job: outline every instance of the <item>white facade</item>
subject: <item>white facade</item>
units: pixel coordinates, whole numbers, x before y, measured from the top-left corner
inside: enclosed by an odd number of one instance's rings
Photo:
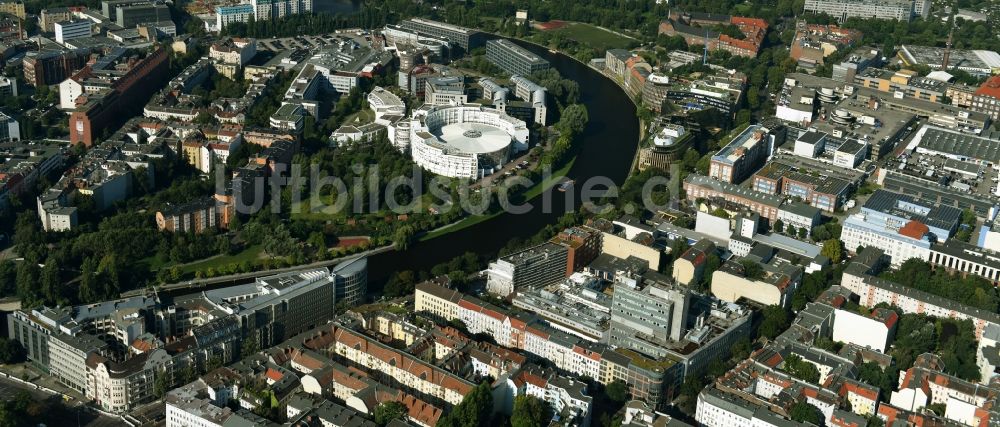
[[[411,153],[414,161],[424,169],[439,175],[458,178],[476,179],[488,173],[492,173],[492,168],[501,166],[508,160],[511,148],[517,151],[527,149],[529,132],[525,123],[496,110],[476,105],[461,105],[433,108],[417,114],[411,122],[410,137]],[[441,129],[450,125],[473,125],[491,131],[498,130],[508,135],[511,141],[505,146],[494,144],[496,140],[481,144],[474,141],[461,145],[441,138]]]
[[[165,411],[166,427],[222,427],[222,424],[213,421],[194,413],[189,412],[175,405],[173,402],[167,401],[165,407]]]
[[[4,114],[0,111],[0,141],[10,140],[11,141],[19,141],[21,138],[19,127],[19,123],[12,117]]]
[[[245,4],[238,4],[240,5],[222,6],[217,6],[215,10],[216,22],[214,29],[218,31],[223,29],[229,24],[237,22],[249,22],[254,15],[254,9],[251,5]]]
[[[75,108],[75,100],[80,96],[84,94],[84,86],[72,78],[68,78],[60,83],[59,86],[60,108],[65,109],[71,109]]]
[[[56,41],[61,44],[64,44],[66,40],[90,37],[92,22],[88,20],[76,20],[74,21],[67,21],[55,23],[54,25]]]
[[[16,97],[18,94],[18,87],[16,78],[3,76],[0,76],[0,97]]]
[[[928,260],[930,253],[930,242],[927,237],[919,240],[899,234],[898,229],[894,229],[887,224],[880,225],[867,220],[867,216],[863,212],[849,216],[843,225],[841,239],[846,250],[853,252],[859,247],[871,247],[883,250],[891,259],[892,265],[897,267],[907,260],[913,258]]]
[[[824,13],[830,15],[842,21],[851,17],[884,19],[908,21],[913,17],[918,16],[926,17],[929,12],[930,0],[806,0],[804,6],[805,12]]]
[[[835,311],[832,340],[841,342],[850,343],[876,350],[884,354],[888,343],[890,330],[885,323],[853,312],[837,309]]]
[[[375,120],[379,120],[386,115],[403,115],[406,111],[405,103],[397,96],[391,92],[381,87],[376,87],[368,94],[367,99],[369,107],[375,114]]]

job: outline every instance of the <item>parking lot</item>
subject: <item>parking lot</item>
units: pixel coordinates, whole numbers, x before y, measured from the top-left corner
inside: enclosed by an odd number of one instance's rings
[[[305,35],[289,37],[262,39],[258,39],[258,48],[262,50],[267,50],[278,52],[287,50],[300,49],[310,50],[333,44],[343,37],[349,37],[362,44],[369,44],[371,41],[370,33],[362,31],[354,32],[343,32],[336,34],[312,35]]]

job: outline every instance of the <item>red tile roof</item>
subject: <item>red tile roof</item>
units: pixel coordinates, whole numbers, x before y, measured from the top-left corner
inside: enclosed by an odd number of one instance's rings
[[[977,95],[987,96],[1000,99],[1000,75],[996,76],[993,76],[986,80],[983,84],[975,93]]]
[[[898,233],[901,235],[912,238],[912,239],[921,240],[929,231],[929,227],[919,221],[915,220],[912,220],[899,229]]]

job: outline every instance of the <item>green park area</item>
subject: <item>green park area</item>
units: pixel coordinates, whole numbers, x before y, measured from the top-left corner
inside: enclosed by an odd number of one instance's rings
[[[570,22],[566,22],[562,27],[544,31],[553,35],[559,35],[571,40],[575,41],[581,45],[595,49],[602,52],[608,49],[623,48],[628,48],[635,40],[615,33],[590,24]]]

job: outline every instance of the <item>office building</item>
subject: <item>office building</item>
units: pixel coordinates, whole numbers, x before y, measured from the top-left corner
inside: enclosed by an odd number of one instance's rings
[[[492,173],[506,164],[512,153],[526,150],[530,133],[525,122],[510,116],[498,110],[474,104],[432,107],[427,105],[415,111],[409,124],[411,156],[417,165],[436,174],[456,178],[477,179]]]
[[[107,351],[109,345],[95,336],[88,334],[72,335],[64,333],[57,333],[48,338],[49,352],[49,374],[62,384],[80,393],[86,393],[88,381],[87,374],[87,359],[92,354],[99,354]]]
[[[712,157],[709,172],[710,177],[726,183],[740,183],[757,171],[771,154],[777,138],[772,134],[770,130],[760,125],[749,125],[738,132],[734,131],[728,142]]]
[[[431,20],[420,18],[411,18],[400,23],[400,27],[404,29],[415,31],[447,39],[456,44],[466,51],[479,47],[485,42],[485,35],[480,31]]]
[[[90,50],[85,48],[63,51],[45,51],[26,55],[23,61],[23,70],[26,83],[32,86],[45,85],[54,85],[60,83],[78,70],[84,67],[90,58]]]
[[[486,59],[510,75],[517,75],[526,76],[536,72],[548,69],[550,65],[548,61],[544,59],[524,48],[506,39],[495,39],[486,43]]]
[[[462,77],[455,76],[453,77],[428,77],[425,84],[424,99],[425,104],[435,106],[460,106],[468,103],[468,96],[465,91],[465,83]]]
[[[65,21],[54,23],[54,29],[56,41],[61,44],[65,44],[65,41],[73,39],[90,37],[92,29],[92,22],[88,20],[75,20],[71,21]]]
[[[685,179],[683,186],[688,201],[695,201],[702,199],[720,204],[724,203],[735,207],[734,210],[745,209],[756,213],[772,222],[778,219],[778,211],[783,201],[781,197],[741,186],[719,181],[703,175],[689,174]]]
[[[18,85],[16,77],[12,77],[0,76],[0,97],[14,97],[18,96]]]
[[[687,324],[691,301],[691,296],[687,287],[672,285],[665,283],[651,283],[639,284],[635,279],[627,282],[616,282],[614,286],[613,301],[611,309],[610,332],[609,344],[634,350],[653,358],[665,357],[667,353],[666,346],[672,341],[680,341],[687,331]]]
[[[353,307],[358,306],[364,303],[367,297],[367,285],[368,281],[367,270],[367,257],[357,257],[336,265],[331,271],[333,278],[335,293],[335,298],[337,303],[348,307]]]
[[[840,82],[853,83],[856,75],[869,67],[878,67],[882,65],[882,55],[878,48],[870,46],[858,48],[849,54],[842,62],[833,65],[832,74],[832,79]]]
[[[991,76],[978,88],[974,87],[954,85],[950,86],[947,92],[947,96],[952,100],[952,105],[987,115],[994,121],[1000,120],[1000,76]]]
[[[929,203],[908,195],[895,193],[879,189],[867,200],[859,213],[851,215],[844,221],[841,239],[846,250],[853,252],[860,247],[881,249],[891,261],[892,265],[897,266],[911,258],[928,260],[932,243],[942,243],[949,239],[958,229],[961,218],[962,211],[954,207]]]
[[[917,17],[929,18],[931,2],[926,0],[805,0],[804,11],[819,14],[827,14],[842,22],[852,17],[907,21]]]
[[[491,293],[505,297],[522,288],[536,288],[545,286],[558,282],[566,277],[568,252],[565,246],[552,243],[546,243],[501,257],[497,261],[489,263],[487,286],[487,290]]]
[[[892,94],[896,97],[912,98],[937,103],[945,96],[948,85],[944,82],[926,77],[920,77],[916,71],[906,70],[892,71],[869,67],[855,75],[854,82],[858,86]]]
[[[114,23],[124,28],[133,28],[141,24],[155,24],[171,22],[170,12],[168,6],[145,1],[121,0],[102,1],[102,12],[106,9],[107,17],[114,21]]]
[[[132,64],[125,73],[113,81],[107,90],[89,97],[85,103],[78,103],[69,118],[70,140],[73,144],[81,143],[89,147],[93,145],[104,130],[124,122],[125,118],[120,113],[127,111],[132,111],[144,105],[166,78],[168,63],[168,55],[165,49],[159,48]]]

